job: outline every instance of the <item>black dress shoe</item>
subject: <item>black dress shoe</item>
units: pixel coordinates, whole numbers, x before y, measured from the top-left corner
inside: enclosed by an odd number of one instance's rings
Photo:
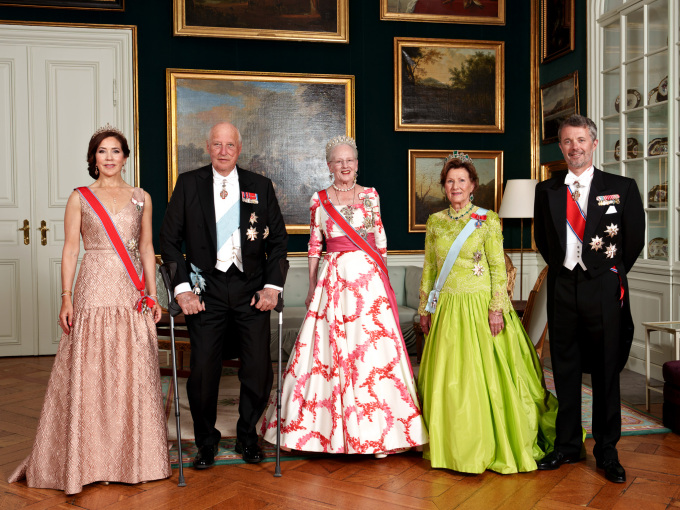
[[[247,463],[259,463],[263,460],[264,456],[260,446],[256,443],[249,445],[244,445],[241,441],[237,440],[235,447],[236,452],[242,455],[243,460]]]
[[[554,470],[559,468],[563,464],[573,463],[581,461],[585,459],[585,455],[582,453],[578,455],[567,455],[559,451],[553,451],[537,462],[537,469],[542,470]]]
[[[215,445],[205,445],[200,447],[198,452],[194,460],[193,464],[194,468],[199,469],[206,469],[214,465],[214,460],[215,454],[217,449]]]
[[[609,459],[601,462],[598,460],[596,464],[597,468],[604,469],[605,474],[605,478],[610,481],[616,483],[624,483],[626,480],[626,474],[624,469],[621,465],[618,460],[613,459]]]

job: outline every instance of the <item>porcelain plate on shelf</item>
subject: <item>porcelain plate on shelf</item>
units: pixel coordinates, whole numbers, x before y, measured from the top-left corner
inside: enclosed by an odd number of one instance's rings
[[[650,258],[667,259],[668,255],[668,241],[664,238],[658,237],[651,240],[648,244],[648,253]]]
[[[628,89],[626,96],[626,108],[627,110],[638,107],[641,102],[641,94],[637,90],[633,89]],[[620,95],[615,98],[615,106],[616,112],[620,112]]]

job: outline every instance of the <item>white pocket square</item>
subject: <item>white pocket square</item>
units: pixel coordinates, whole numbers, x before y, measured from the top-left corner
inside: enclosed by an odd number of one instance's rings
[[[614,205],[610,205],[605,214],[613,214],[617,212],[617,211]]]

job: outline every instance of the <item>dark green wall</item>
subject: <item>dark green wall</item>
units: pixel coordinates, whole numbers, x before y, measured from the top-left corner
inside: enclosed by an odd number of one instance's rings
[[[305,73],[348,74],[356,76],[356,137],[360,152],[360,183],[377,187],[382,199],[382,209],[390,250],[418,250],[423,248],[424,233],[408,233],[408,149],[469,150],[504,150],[504,179],[530,177],[530,2],[507,1],[506,26],[465,25],[380,21],[378,0],[349,0],[349,44],[294,42],[182,37],[172,36],[172,2],[168,0],[126,0],[126,12],[109,12],[9,7],[0,7],[0,19],[14,20],[136,25],[138,29],[140,167],[141,185],[151,194],[154,204],[154,239],[156,243],[167,199],[166,68],[207,69]],[[505,41],[505,134],[493,134],[396,132],[393,128],[394,108],[393,85],[393,40],[395,36]],[[585,86],[585,43],[577,43],[577,51],[541,69],[542,82],[578,69]],[[519,248],[519,226],[507,221],[505,229],[506,247]],[[306,251],[307,236],[295,235],[290,239],[289,251]],[[577,37],[585,28],[585,15],[577,14]],[[540,158],[546,161],[557,158],[545,148]],[[310,151],[322,151],[323,147],[310,147]]]

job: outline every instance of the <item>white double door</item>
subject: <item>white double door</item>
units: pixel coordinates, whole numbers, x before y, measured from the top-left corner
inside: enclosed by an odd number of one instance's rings
[[[93,183],[87,172],[86,153],[89,140],[94,130],[108,122],[120,128],[127,136],[132,152],[126,167],[126,180],[132,184],[136,174],[134,115],[134,27],[112,29],[0,24],[0,309],[4,318],[0,323],[0,356],[43,355],[56,353],[61,333],[57,323],[61,300],[61,256],[64,239],[64,209],[69,196],[75,187]]]

